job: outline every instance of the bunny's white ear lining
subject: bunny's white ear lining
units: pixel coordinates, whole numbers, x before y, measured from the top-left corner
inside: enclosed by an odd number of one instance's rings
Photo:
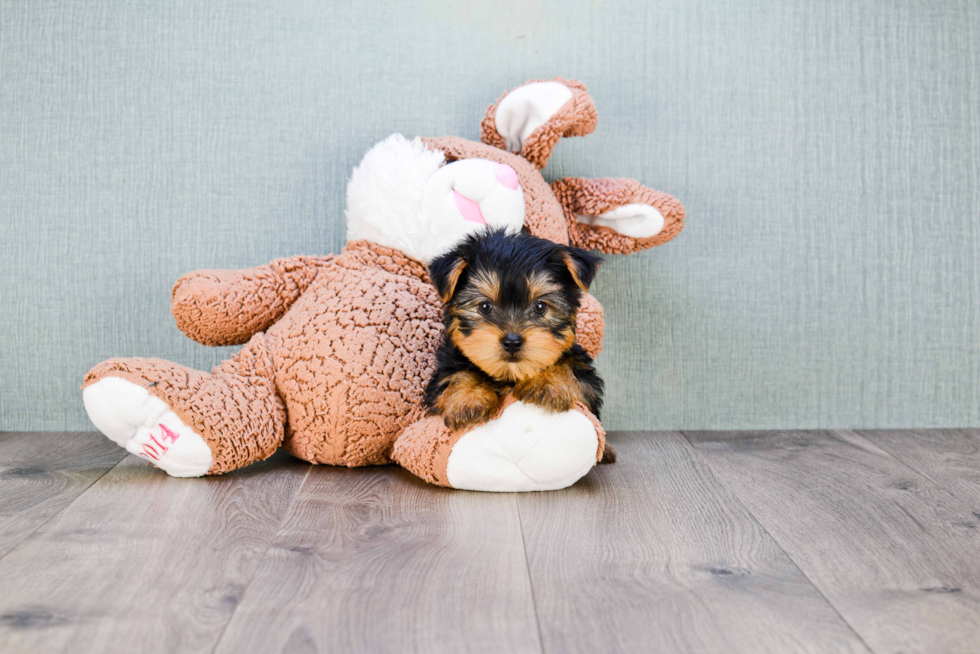
[[[576,215],[577,222],[588,225],[606,227],[618,233],[631,238],[648,238],[659,234],[663,229],[665,222],[663,215],[653,206],[645,204],[629,204],[623,205],[597,216],[589,215]]]
[[[536,129],[551,119],[572,96],[572,91],[563,84],[556,82],[535,82],[518,88],[506,95],[497,108],[494,120],[497,132],[504,138],[506,149],[511,152],[520,152],[524,143]]]

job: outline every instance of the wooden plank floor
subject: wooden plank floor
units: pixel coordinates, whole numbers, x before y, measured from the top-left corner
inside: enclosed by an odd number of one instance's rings
[[[399,468],[345,469],[309,466],[280,453],[266,462],[221,478],[173,480],[93,433],[0,433],[0,652],[96,651],[313,652],[980,652],[980,430],[907,431],[612,433],[620,462],[598,467],[572,488],[550,493],[507,495],[452,491],[426,485]]]

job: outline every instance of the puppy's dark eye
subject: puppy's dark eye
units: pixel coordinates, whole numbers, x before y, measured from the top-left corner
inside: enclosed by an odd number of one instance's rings
[[[480,314],[484,315],[488,315],[493,309],[493,304],[488,301],[483,301],[477,307]]]
[[[544,315],[546,312],[548,307],[544,302],[539,300],[532,305],[532,309],[534,313],[540,316]]]

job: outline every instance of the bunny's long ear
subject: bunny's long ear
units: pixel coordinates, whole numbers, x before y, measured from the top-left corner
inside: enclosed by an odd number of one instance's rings
[[[652,190],[631,179],[599,178],[595,179],[566,178],[552,182],[551,187],[564,210],[571,244],[585,249],[596,249],[607,254],[629,254],[662,244],[674,238],[683,228],[685,210],[679,201],[668,194]]]
[[[558,77],[551,80],[532,80],[506,93],[494,104],[489,107],[481,125],[481,139],[484,143],[521,155],[540,169],[544,167],[558,141],[563,137],[584,136],[592,132],[597,124],[596,108],[583,83]]]

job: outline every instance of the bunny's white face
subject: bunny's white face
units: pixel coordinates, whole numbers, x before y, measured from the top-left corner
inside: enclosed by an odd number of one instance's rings
[[[430,150],[417,138],[411,141],[396,133],[373,147],[352,174],[347,193],[348,241],[363,239],[397,249],[414,258],[427,262],[448,251],[463,238],[488,226],[516,233],[522,229],[525,215],[524,196],[515,170],[509,166],[482,159],[466,159],[446,164],[443,152]]]

